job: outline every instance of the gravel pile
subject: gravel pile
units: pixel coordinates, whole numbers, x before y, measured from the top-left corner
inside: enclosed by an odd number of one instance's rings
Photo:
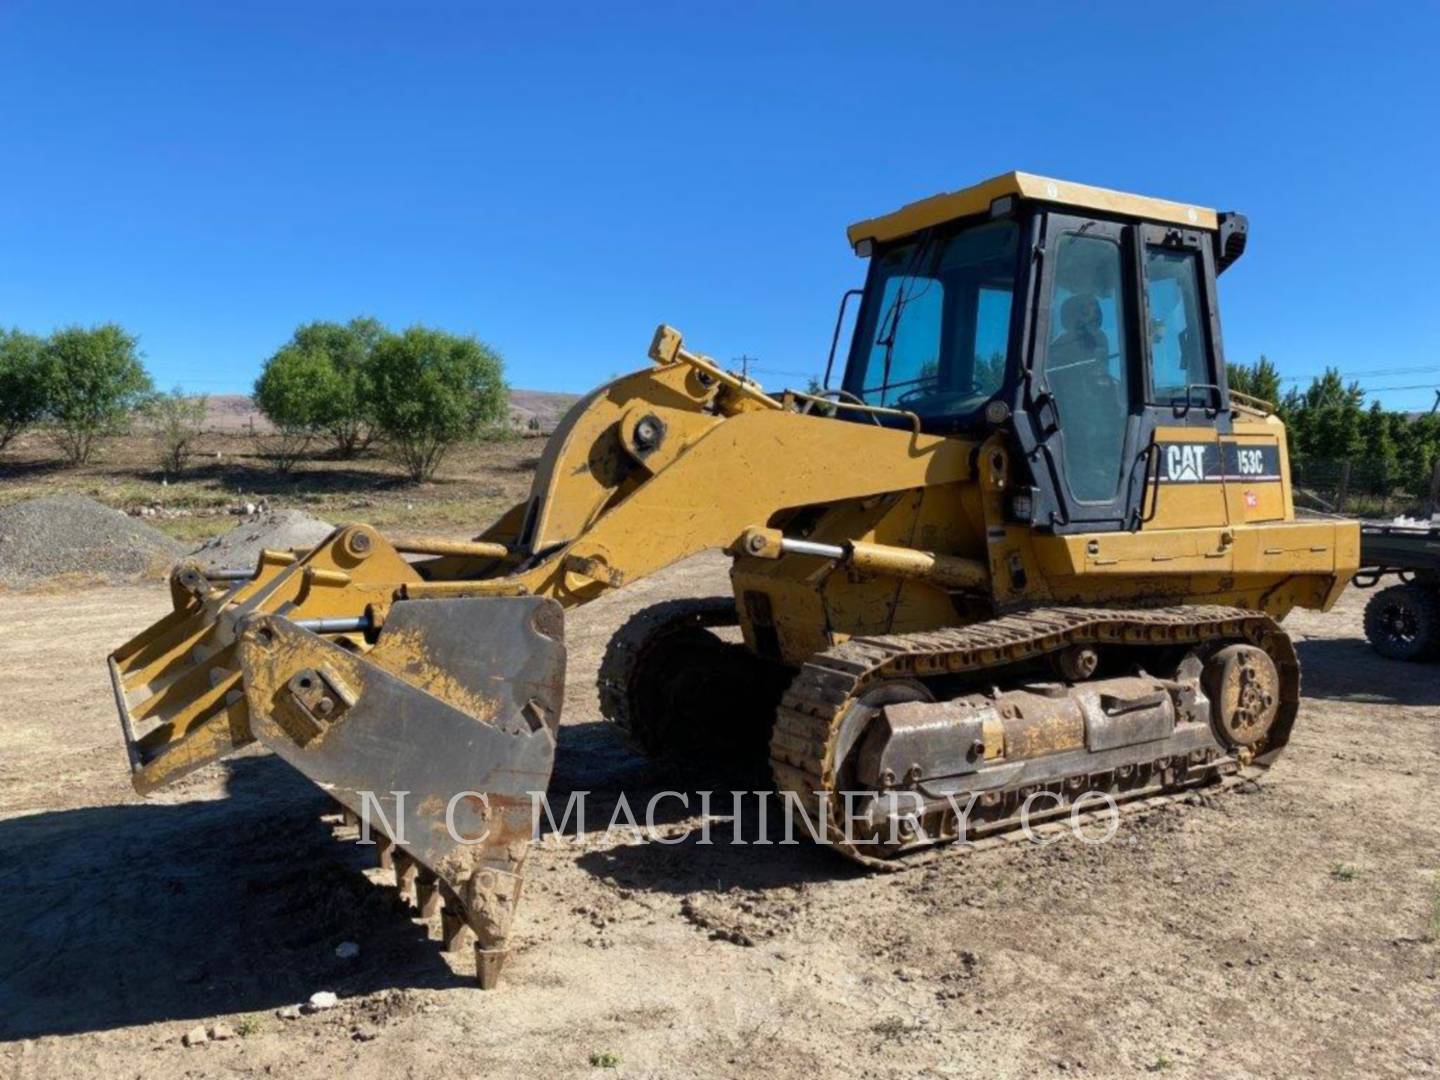
[[[0,507],[0,586],[25,586],[66,574],[97,576],[113,581],[165,575],[184,547],[153,527],[80,495],[59,495],[28,500]]]
[[[334,528],[331,524],[295,509],[265,510],[226,533],[207,541],[193,552],[191,557],[207,570],[226,569],[254,569],[262,549],[277,549],[314,546],[330,535]]]

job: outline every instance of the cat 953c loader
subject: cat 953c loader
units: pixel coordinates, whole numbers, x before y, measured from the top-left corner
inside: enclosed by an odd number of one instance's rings
[[[931,845],[1006,833],[1036,792],[1061,812],[1092,791],[1127,806],[1263,773],[1289,741],[1299,702],[1298,658],[1280,621],[1292,607],[1329,608],[1358,565],[1354,523],[1294,519],[1284,427],[1265,404],[1227,388],[1216,280],[1244,252],[1244,216],[1012,172],[851,226],[848,240],[869,266],[843,371],[821,392],[772,394],[685,347],[677,330],[658,328],[645,366],[580,399],[547,442],[530,495],[472,541],[393,541],[365,524],[344,525],[311,551],[265,551],[255,566],[217,575],[183,564],[172,574],[173,612],[109,657],[135,788],[145,794],[257,740],[356,813],[369,793],[408,793],[384,826],[400,886],[430,915],[443,904],[451,938],[473,931],[480,984],[493,986],[505,957],[532,828],[532,793],[544,792],[552,767],[565,673],[563,613],[706,548],[731,554],[733,597],[674,600],[639,613],[612,640],[599,675],[603,711],[646,753],[677,758],[752,747],[769,757],[776,787],[819,812],[846,794],[846,814],[823,817],[837,851],[878,868]],[[741,645],[712,631],[739,625]]]

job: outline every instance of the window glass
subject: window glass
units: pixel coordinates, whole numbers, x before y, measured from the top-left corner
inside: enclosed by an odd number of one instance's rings
[[[1150,247],[1145,250],[1153,395],[1156,402],[1163,404],[1185,399],[1188,387],[1213,383],[1208,367],[1199,307],[1198,264],[1195,253]]]
[[[844,386],[869,404],[903,408],[929,418],[962,419],[976,414],[1004,385],[1009,349],[1010,318],[1018,248],[1018,226],[1009,220],[976,225],[953,234],[902,246],[876,256]]]
[[[1121,478],[1131,396],[1129,374],[1121,249],[1114,240],[1075,233],[1062,236],[1057,243],[1053,289],[1049,313],[1049,339],[1045,363],[1046,382],[1058,405],[1067,481],[1076,499],[1087,502],[1108,502],[1116,496]]]
[[[1006,355],[1008,346],[1013,290],[1009,288],[981,287],[978,292],[975,341],[973,351],[974,382],[978,391],[988,396],[998,392],[1003,383]]]
[[[866,370],[867,384],[860,394],[869,404],[890,406],[906,395],[914,396],[928,392],[938,380],[943,308],[945,288],[940,280],[928,276],[895,276],[886,281],[881,299],[882,321]]]

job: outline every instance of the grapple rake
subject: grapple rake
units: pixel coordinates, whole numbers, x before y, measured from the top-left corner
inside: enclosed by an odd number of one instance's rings
[[[544,791],[552,769],[564,680],[563,614],[554,600],[527,596],[426,597],[425,584],[395,548],[369,527],[350,525],[307,554],[266,551],[249,579],[213,581],[192,564],[172,574],[173,614],[111,654],[110,667],[136,789],[143,795],[250,742],[259,742],[313,781],[355,819],[364,814],[377,834],[380,863],[394,868],[398,889],[428,916],[445,904],[447,942],[473,932],[480,983],[493,986],[503,965],[532,830],[533,794]]]

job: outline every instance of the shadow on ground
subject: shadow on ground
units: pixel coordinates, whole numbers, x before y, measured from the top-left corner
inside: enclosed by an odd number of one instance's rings
[[[362,871],[374,865],[374,850],[338,839],[322,817],[334,804],[278,758],[261,754],[226,761],[226,798],[178,803],[147,802],[43,812],[0,820],[0,1039],[18,1039],[271,1010],[326,989],[348,997],[389,988],[471,985],[471,978],[453,973],[424,923],[413,920],[392,887],[372,883]],[[710,813],[723,820],[735,812],[731,792],[769,789],[765,768],[680,771],[651,763],[629,750],[610,725],[597,723],[562,728],[550,798],[557,820],[574,793],[585,792],[587,843],[602,835],[623,798],[642,827],[654,798],[650,823],[663,834],[682,829],[701,809],[700,791],[715,791]],[[683,892],[736,886],[762,888],[847,876],[859,872],[835,855],[803,845],[731,846],[731,824],[716,821],[713,846],[697,835],[679,844],[618,842],[580,857],[579,865],[596,875],[646,891]],[[333,950],[346,940],[362,946],[359,959],[340,960]],[[757,796],[750,794],[745,820],[750,840],[760,839],[752,813]]]
[[[1431,706],[1440,704],[1440,662],[1408,662],[1386,659],[1375,652],[1363,638],[1312,638],[1296,642],[1302,675],[1302,696],[1360,703],[1377,703],[1410,706]]]
[[[47,458],[35,460],[14,460],[0,461],[0,481],[44,477],[70,469],[68,463],[58,458],[52,459]]]
[[[798,812],[792,811],[791,842],[785,843],[784,812],[765,763],[713,763],[689,769],[652,763],[630,751],[610,724],[595,723],[562,728],[555,774],[548,792],[553,819],[565,837],[603,845],[578,857],[580,868],[630,890],[678,894],[735,888],[763,890],[865,875],[866,871],[833,851],[813,843]],[[573,806],[567,823],[564,816],[568,804],[583,792],[585,813],[583,827]],[[648,837],[636,843],[631,818]],[[704,817],[712,818],[708,835],[700,827]],[[554,832],[549,822],[542,822],[542,833]],[[628,816],[619,808],[623,797]]]
[[[285,495],[303,491],[307,494],[326,494],[388,491],[411,486],[411,481],[403,475],[387,473],[377,468],[366,468],[364,463],[315,469],[299,468],[286,473],[271,459],[256,455],[248,458],[213,461],[200,460],[186,468],[185,479],[196,483],[217,485],[227,490],[243,491],[257,495]],[[156,468],[147,465],[120,470],[138,480],[159,483],[165,474]]]
[[[0,820],[0,1038],[17,1039],[269,1009],[302,1001],[319,989],[350,995],[391,987],[443,987],[471,981],[453,973],[423,923],[412,921],[392,888],[372,884],[361,871],[374,864],[373,849],[338,841],[320,818],[333,804],[279,759],[261,755],[230,761],[226,799],[178,804],[136,803],[40,813]],[[361,944],[360,958],[340,961],[333,951],[342,940]]]

